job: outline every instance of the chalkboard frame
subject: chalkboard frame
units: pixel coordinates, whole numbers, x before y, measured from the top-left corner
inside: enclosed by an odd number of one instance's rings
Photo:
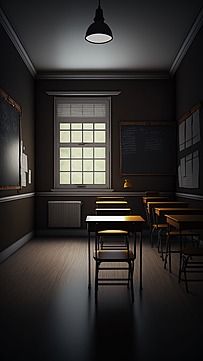
[[[133,171],[127,170],[129,171],[123,171],[123,160],[122,162],[123,157],[122,138],[122,131],[123,127],[139,126],[146,127],[154,128],[157,127],[161,128],[166,129],[166,127],[170,127],[170,129],[174,129],[174,134],[175,140],[177,135],[176,136],[177,130],[176,132],[177,125],[175,121],[167,122],[169,121],[162,121],[164,122],[156,121],[131,121],[133,122],[125,121],[121,121],[120,124],[120,172],[121,176],[176,176],[176,165],[174,165],[173,170],[172,172],[166,171],[157,171],[153,172],[149,171],[142,171],[144,172],[138,171]]]
[[[7,94],[4,90],[0,88],[0,97],[1,101],[3,101],[5,106],[7,107],[6,111],[8,111],[8,117],[5,119],[10,123],[6,125],[9,127],[12,123],[16,122],[13,124],[15,128],[15,133],[11,131],[11,132],[6,131],[6,136],[10,136],[7,140],[9,144],[9,141],[15,139],[17,145],[14,149],[18,149],[18,160],[16,164],[15,162],[15,167],[14,172],[16,172],[16,176],[13,178],[16,178],[16,181],[9,181],[9,179],[7,179],[4,183],[0,177],[0,190],[16,190],[21,189],[21,133],[21,119],[22,111],[21,106],[17,104],[15,100]],[[4,142],[0,142],[0,159],[1,161],[4,156],[5,152],[5,147]],[[14,111],[16,111],[15,117],[16,118],[11,120],[9,114],[10,112],[10,114]],[[0,115],[0,123],[2,122],[1,126],[2,125],[4,120],[4,117]],[[1,168],[1,171],[6,171],[3,167],[3,170]],[[12,126],[8,129],[13,129]],[[3,129],[3,126],[0,128]],[[4,178],[8,175],[4,176]]]

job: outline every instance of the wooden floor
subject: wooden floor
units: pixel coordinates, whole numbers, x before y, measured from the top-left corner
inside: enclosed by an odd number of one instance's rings
[[[103,287],[99,289],[98,302],[99,307],[95,308],[94,297],[94,289],[89,293],[87,287],[87,241],[84,237],[80,239],[53,238],[49,239],[35,239],[31,241],[0,265],[0,293],[1,361],[38,361],[45,360],[53,361],[134,360],[138,361],[157,360],[163,361],[186,360],[193,360],[198,361],[203,359],[203,332],[203,283],[191,283],[191,293],[187,295],[183,283],[178,285],[177,274],[177,265],[173,262],[173,274],[163,269],[163,264],[156,248],[152,249],[147,238],[144,242],[143,253],[143,290],[140,295],[137,271],[139,262],[136,266],[135,279],[135,303],[131,304],[129,292],[125,286]]]

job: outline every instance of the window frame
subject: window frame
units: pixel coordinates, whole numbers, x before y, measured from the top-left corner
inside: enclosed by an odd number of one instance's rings
[[[105,190],[111,189],[111,97],[103,97],[99,96],[91,97],[82,96],[78,97],[74,96],[54,96],[54,189],[62,190],[66,191],[71,190],[81,190],[85,191],[96,190]],[[78,118],[73,117],[67,118],[66,122],[74,123],[73,122],[79,123],[77,122],[83,123],[87,122],[91,123],[98,122],[106,122],[106,141],[105,145],[106,151],[106,183],[104,184],[65,184],[60,184],[60,158],[59,154],[60,150],[60,118],[57,118],[57,105],[60,101],[63,102],[72,103],[95,104],[99,102],[106,105],[106,114],[105,118],[100,117],[96,118],[92,117],[76,117]],[[95,147],[101,145],[103,143],[88,143],[88,145]],[[72,146],[78,146],[80,143],[72,143]],[[67,143],[64,143],[64,147],[67,147]]]

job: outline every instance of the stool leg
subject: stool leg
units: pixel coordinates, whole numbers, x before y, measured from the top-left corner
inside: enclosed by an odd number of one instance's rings
[[[184,274],[184,278],[186,291],[188,294],[189,290],[188,287],[187,272],[186,270],[188,261],[189,259],[190,258],[183,255],[182,258],[182,270],[181,270]]]
[[[169,271],[171,274],[171,243],[169,238],[169,249],[168,247],[169,255]]]
[[[178,281],[180,284],[181,276],[181,272],[182,258],[182,235],[180,235],[180,253],[179,268],[179,276]]]
[[[133,282],[134,266],[134,262],[132,261],[130,261],[129,268],[130,266],[130,270],[131,286],[131,291],[132,299],[132,303],[134,303],[134,286]]]

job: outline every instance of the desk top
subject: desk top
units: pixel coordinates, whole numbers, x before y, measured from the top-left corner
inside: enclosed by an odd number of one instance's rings
[[[95,223],[100,222],[145,222],[145,219],[141,216],[137,215],[121,216],[100,216],[92,215],[86,217],[86,221],[87,223],[91,222]]]
[[[203,214],[203,209],[201,208],[194,208],[186,207],[188,208],[181,207],[183,208],[175,207],[156,207],[155,209],[155,213],[160,216],[162,216],[166,214],[166,213],[169,214]]]
[[[123,200],[106,200],[104,201],[96,200],[96,204],[105,205],[105,204],[112,205],[117,205],[115,204],[119,205],[123,204],[127,204],[127,201]]]
[[[168,215],[166,213],[166,219],[167,223],[177,228],[187,229],[194,228],[199,229],[203,229],[203,214],[193,215],[189,214],[185,215],[181,214],[175,215],[174,214]]]
[[[166,200],[165,201],[169,200],[169,197],[163,196],[144,196],[143,199],[143,203],[145,204],[150,201],[160,201],[164,200],[162,201]]]
[[[147,203],[147,207],[149,210],[154,207],[154,208],[163,207],[161,206],[170,208],[174,207],[176,208],[179,207],[187,207],[188,203],[184,202],[176,201],[158,201],[160,202],[156,201],[158,202],[149,202]]]
[[[109,212],[116,211],[114,212],[121,211],[123,212],[124,211],[131,211],[131,208],[124,208],[126,207],[120,208],[111,208],[113,207],[109,208],[110,207],[106,208],[102,208],[103,207],[99,208],[96,208],[96,211],[107,211]]]

